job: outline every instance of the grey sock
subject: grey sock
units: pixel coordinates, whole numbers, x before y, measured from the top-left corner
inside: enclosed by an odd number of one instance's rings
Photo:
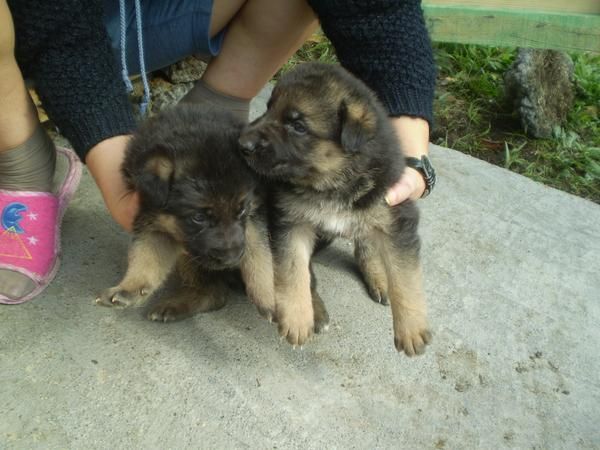
[[[228,110],[244,121],[248,122],[249,109],[250,101],[236,97],[230,96],[217,91],[208,86],[201,80],[199,80],[194,87],[183,97],[182,102],[193,103],[207,103],[214,106]]]
[[[0,189],[9,190],[32,191],[51,191],[56,162],[56,149],[51,139],[40,125],[26,142],[12,149],[0,151]]]

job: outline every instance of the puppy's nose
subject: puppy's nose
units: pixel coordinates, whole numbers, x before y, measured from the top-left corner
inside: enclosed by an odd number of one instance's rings
[[[251,154],[255,152],[258,141],[258,140],[251,136],[247,135],[242,135],[239,139],[239,143],[242,148],[243,153],[247,155]]]
[[[246,134],[242,134],[238,141],[242,148],[242,152],[247,156],[254,154],[258,150],[266,149],[269,145],[269,141],[262,136],[256,133],[248,133]]]

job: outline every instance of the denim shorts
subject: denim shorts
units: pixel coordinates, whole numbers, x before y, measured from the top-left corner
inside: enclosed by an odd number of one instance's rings
[[[213,0],[140,0],[144,60],[147,73],[178,61],[191,54],[197,54],[205,56],[213,56],[219,53],[226,30],[221,31],[211,39],[209,33]],[[125,54],[129,75],[140,74],[140,57],[134,0],[124,0],[125,6],[124,22],[125,42]],[[119,0],[104,0],[105,16],[104,20],[113,51],[118,61],[121,61],[121,37],[122,33]]]

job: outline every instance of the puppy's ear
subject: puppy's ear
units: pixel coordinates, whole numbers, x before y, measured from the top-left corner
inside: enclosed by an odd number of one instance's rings
[[[166,204],[171,186],[175,169],[173,160],[163,154],[153,154],[145,162],[142,170],[137,179],[136,188],[142,195],[142,196],[153,204],[159,206]]]
[[[367,107],[358,103],[349,103],[342,99],[338,112],[341,129],[340,141],[344,150],[350,153],[355,153],[359,151],[361,147],[373,137],[374,133],[374,125],[375,123],[373,113],[369,112]]]

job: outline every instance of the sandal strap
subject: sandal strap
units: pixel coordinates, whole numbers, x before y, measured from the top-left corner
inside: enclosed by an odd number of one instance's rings
[[[59,250],[58,241],[58,227],[59,201],[57,197],[50,193],[40,192],[6,191],[0,190],[0,268],[5,268],[23,273],[38,281],[48,276],[54,269],[54,264]]]

